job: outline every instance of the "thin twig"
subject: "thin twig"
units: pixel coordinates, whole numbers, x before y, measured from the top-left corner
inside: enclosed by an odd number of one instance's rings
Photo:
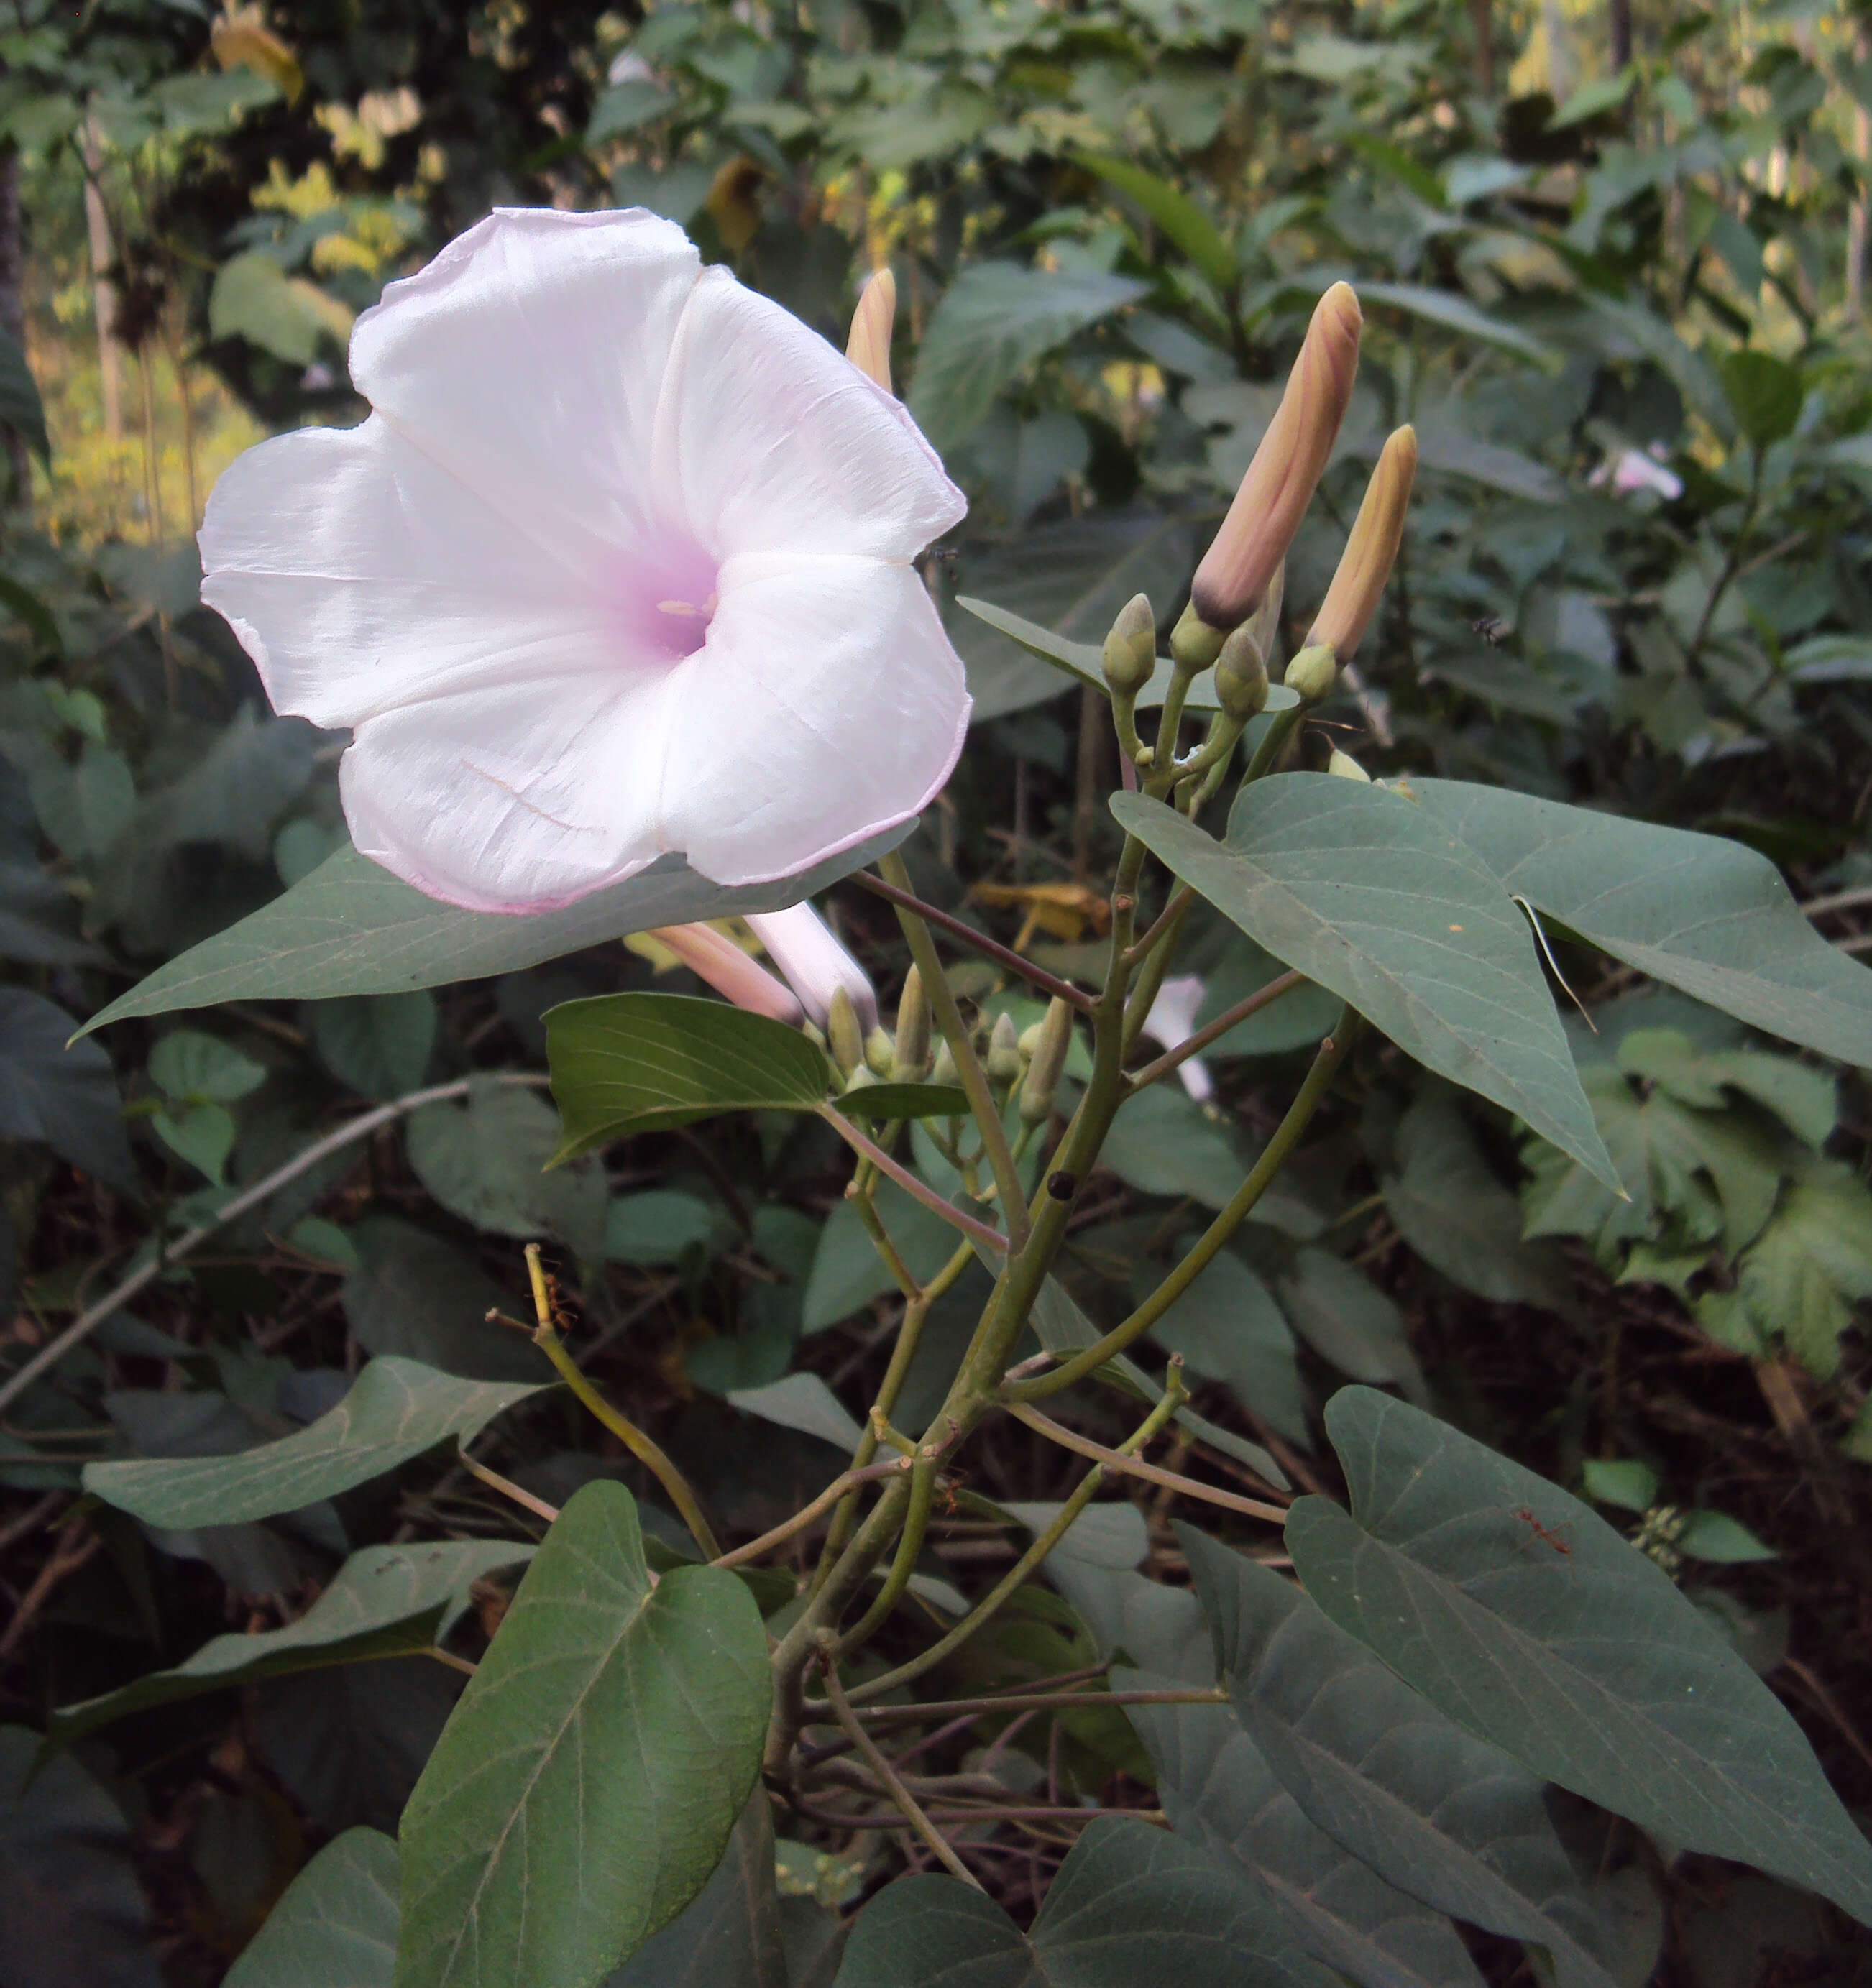
[[[110,1317],[205,1241],[331,1155],[417,1109],[466,1097],[473,1080],[464,1078],[407,1094],[363,1114],[316,1142],[228,1203],[209,1219],[176,1239],[51,1341],[0,1386],[0,1412],[10,1405],[42,1374],[83,1341]],[[502,1073],[496,1081],[540,1088],[550,1081],[543,1074]]]
[[[1108,1468],[1175,1490],[1193,1497],[1273,1523],[1284,1524],[1287,1515],[1284,1507],[1242,1497],[1112,1450],[1062,1425],[1023,1401],[1006,1401],[1004,1405],[1018,1420],[1064,1447],[1104,1463]]]
[[[20,1601],[19,1608],[0,1636],[0,1665],[8,1661],[61,1582],[82,1567],[103,1546],[102,1537],[84,1526],[61,1538]]]
[[[1253,994],[1241,999],[1175,1047],[1128,1076],[1130,1090],[1142,1089],[1173,1070],[1239,1024],[1301,984],[1306,976],[1291,969],[1273,979]]]
[[[551,1525],[560,1516],[560,1509],[536,1496],[505,1476],[470,1456],[465,1448],[458,1448],[458,1462],[461,1467],[490,1488]]]
[[[1082,991],[1068,982],[1038,967],[1013,950],[950,914],[868,872],[859,871],[848,879],[970,945],[1043,992],[1063,999],[1088,1013],[1096,1007],[1096,997]]]
[[[997,1252],[1006,1252],[1008,1239],[998,1230],[959,1209],[863,1133],[831,1102],[818,1107],[820,1114],[852,1148],[903,1189],[966,1235]]]
[[[971,1724],[977,1719],[1003,1711],[1094,1709],[1113,1706],[1227,1702],[1227,1694],[1218,1689],[1188,1688],[1130,1691],[1028,1692],[1015,1695],[936,1701],[906,1706],[869,1706],[855,1709],[855,1716],[861,1719],[891,1725],[916,1723],[931,1718],[969,1714]]]
[[[1836,911],[1872,904],[1872,887],[1863,886],[1812,898],[1801,904],[1799,908],[1807,918],[1814,918]]]
[[[953,1875],[979,1890],[984,1888],[921,1808],[887,1758],[856,1719],[838,1679],[835,1665],[828,1661],[823,1672],[827,1699],[834,1716],[874,1775],[889,1795],[905,1820]]]
[[[846,1470],[809,1503],[779,1525],[753,1540],[717,1557],[709,1564],[717,1567],[732,1568],[753,1560],[806,1527],[850,1491],[866,1483],[909,1472],[912,1465],[909,1459],[894,1456],[883,1462]]]

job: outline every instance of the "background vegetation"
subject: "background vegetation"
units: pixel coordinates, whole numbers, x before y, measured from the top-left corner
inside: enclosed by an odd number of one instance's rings
[[[155,1532],[78,1495],[84,1460],[232,1452],[317,1417],[368,1354],[406,1353],[469,1378],[540,1379],[516,1336],[485,1321],[521,1307],[520,1239],[544,1236],[582,1359],[703,1484],[736,1531],[760,1532],[835,1469],[894,1300],[851,1212],[831,1134],[787,1120],[642,1138],[543,1179],[541,1010],[569,993],[685,983],[652,944],[435,993],[217,1009],[69,1050],[75,1025],[159,962],[264,901],[341,837],[332,769],[343,742],[269,712],[227,628],[197,606],[191,533],[218,469],[263,432],[308,421],[348,423],[353,316],[383,286],[498,203],[643,204],[682,223],[711,257],[841,338],[858,282],[887,261],[902,299],[896,360],[912,408],[972,499],[943,583],[1095,642],[1122,602],[1145,590],[1166,620],[1251,452],[1313,300],[1335,277],[1356,282],[1367,314],[1364,369],[1289,591],[1317,600],[1371,459],[1397,422],[1417,426],[1423,466],[1405,551],[1383,618],[1331,716],[1372,771],[1440,773],[1731,836],[1781,864],[1827,935],[1872,948],[1872,374],[1864,320],[1870,19],[1820,5],[1694,8],[1676,0],[826,0],[798,8],[280,4],[213,18],[201,0],[16,1],[0,31],[0,414],[12,435],[13,501],[0,539],[0,1185],[12,1370],[136,1268],[366,1106],[465,1079],[267,1194],[113,1310],[0,1418],[0,1983],[217,1981],[306,1857],[358,1821],[389,1829],[459,1680],[419,1655],[276,1675],[239,1667],[83,1739],[56,1772],[21,1789],[49,1711],[165,1671],[225,1630],[299,1621],[348,1548],[439,1530],[464,1540],[516,1536],[513,1512],[441,1456],[285,1523]],[[1872,1094],[1549,931],[1621,1203],[1501,1116],[1384,1053],[1302,1177],[1156,1334],[1199,1378],[1211,1422],[1268,1446],[1297,1483],[1332,1486],[1319,1405],[1340,1379],[1390,1384],[1599,1503],[1717,1614],[1799,1718],[1850,1805],[1872,1804]],[[977,702],[975,741],[950,790],[906,851],[919,890],[1058,971],[1097,945],[1110,748],[1059,677],[958,614]],[[1217,1046],[1208,1107],[1159,1089],[1128,1113],[1076,1222],[1075,1294],[1102,1324],[1241,1176],[1321,1024],[1291,1000]],[[1630,1895],[1630,1981],[1863,1979],[1867,1955],[1813,1900],[1696,1860],[1667,1878],[1630,1842],[1616,1858]],[[956,1692],[1085,1669],[1109,1642],[1100,1611],[1152,1578],[1184,1584],[1163,1501],[1139,1504],[1139,1561],[1027,1591],[950,1668]],[[1050,1800],[1152,1807],[1148,1763],[1114,1715],[1064,1714],[953,1736],[952,1752]],[[796,1986],[837,1936],[833,1915],[904,1865],[902,1847],[803,1823],[781,1848]],[[540,1497],[634,1469],[555,1396],[502,1424],[482,1457]],[[1013,1560],[1020,1536],[964,1515],[937,1526],[919,1604],[933,1620]],[[972,1456],[980,1489],[1003,1502],[1061,1494],[1052,1454],[1005,1435]],[[1043,1825],[980,1868],[1017,1916],[1029,1914],[1064,1846]],[[1193,943],[1217,1013],[1272,969],[1218,921]],[[830,908],[862,955],[889,915],[860,892]],[[478,1582],[451,1647],[472,1652],[505,1591]],[[1025,999],[983,972],[959,990],[1025,1023]],[[1491,1979],[1525,1966],[1508,1942],[1474,1936]],[[1187,1445],[1179,1467],[1230,1482],[1230,1460]]]

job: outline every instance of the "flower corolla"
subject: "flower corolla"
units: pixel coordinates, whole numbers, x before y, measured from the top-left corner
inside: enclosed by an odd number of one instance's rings
[[[678,228],[642,210],[599,213],[505,209],[482,221],[359,318],[350,343],[351,378],[374,411],[355,429],[305,428],[262,443],[233,463],[212,493],[201,537],[204,600],[227,617],[278,710],[353,732],[339,769],[341,801],[357,847],[428,895],[479,911],[529,912],[567,903],[675,852],[713,882],[750,885],[790,875],[912,817],[943,786],[960,750],[970,709],[963,671],[912,560],[963,515],[966,504],[902,405],[794,318],[701,259]]]
[[[1205,996],[1205,983],[1199,975],[1170,975],[1163,982],[1140,1031],[1166,1051],[1174,1050],[1197,1032],[1198,1016]],[[1214,1082],[1200,1057],[1192,1057],[1178,1066],[1178,1073],[1189,1096],[1197,1103],[1206,1103],[1214,1094]]]
[[[1627,495],[1645,491],[1654,492],[1666,501],[1674,501],[1681,495],[1684,486],[1681,478],[1657,459],[1662,445],[1654,445],[1650,451],[1629,448],[1608,457],[1588,479],[1590,487],[1600,488],[1609,484],[1616,495]]]
[[[878,1026],[877,993],[865,970],[849,953],[811,903],[803,902],[774,913],[748,915],[746,921],[816,1025],[826,1026],[834,992],[843,987],[865,1034]]]

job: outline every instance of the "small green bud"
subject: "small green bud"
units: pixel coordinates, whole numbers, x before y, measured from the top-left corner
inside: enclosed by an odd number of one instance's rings
[[[931,1016],[919,969],[913,964],[908,971],[899,1005],[892,1073],[899,1080],[920,1081],[930,1067]]]
[[[1318,705],[1330,693],[1336,680],[1337,664],[1333,651],[1325,644],[1315,644],[1299,650],[1287,664],[1284,681],[1298,693],[1305,705]]]
[[[1327,771],[1330,775],[1370,783],[1370,776],[1353,758],[1335,748],[1332,750]]]
[[[865,1046],[862,1029],[848,990],[841,985],[834,989],[828,1006],[827,1032],[834,1061],[841,1074],[848,1078],[865,1063]]]
[[[935,1060],[929,1074],[929,1081],[936,1086],[955,1088],[959,1084],[959,1073],[950,1046],[946,1040],[938,1045]]]
[[[865,1039],[864,1050],[865,1064],[879,1079],[889,1078],[893,1073],[895,1053],[892,1037],[879,1026],[872,1029]]]
[[[1052,999],[1044,1019],[1026,1033],[1034,1040],[1027,1071],[1021,1092],[1020,1111],[1024,1124],[1040,1125],[1051,1115],[1054,1097],[1072,1039],[1073,1013],[1071,1005],[1059,996]]]
[[[1268,681],[1261,647],[1251,627],[1245,624],[1231,632],[1224,642],[1215,664],[1215,683],[1218,702],[1227,717],[1243,724],[1261,712],[1268,699]]]
[[[1179,666],[1193,674],[1208,668],[1216,661],[1226,639],[1227,630],[1212,626],[1201,618],[1193,602],[1187,605],[1172,632],[1170,644],[1171,656]]]
[[[1148,597],[1139,593],[1120,610],[1103,643],[1102,663],[1106,681],[1115,695],[1133,696],[1149,682],[1156,667],[1156,621]]]
[[[865,1088],[875,1087],[882,1080],[874,1069],[865,1064],[862,1064],[851,1073],[845,1084],[843,1094],[848,1096]]]
[[[1002,1084],[1011,1084],[1021,1077],[1024,1067],[1012,1017],[1004,1010],[997,1019],[990,1034],[986,1058],[986,1070],[991,1080]]]

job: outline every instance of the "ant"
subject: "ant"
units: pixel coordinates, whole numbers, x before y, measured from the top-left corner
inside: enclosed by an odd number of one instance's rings
[[[1532,1528],[1530,1540],[1522,1542],[1525,1546],[1535,1538],[1544,1540],[1563,1557],[1571,1557],[1572,1548],[1558,1533],[1545,1526],[1529,1508],[1525,1506],[1516,1509],[1512,1516]]]
[[[1507,631],[1503,620],[1498,616],[1485,615],[1474,620],[1471,624],[1474,633],[1491,647],[1499,646]]]

